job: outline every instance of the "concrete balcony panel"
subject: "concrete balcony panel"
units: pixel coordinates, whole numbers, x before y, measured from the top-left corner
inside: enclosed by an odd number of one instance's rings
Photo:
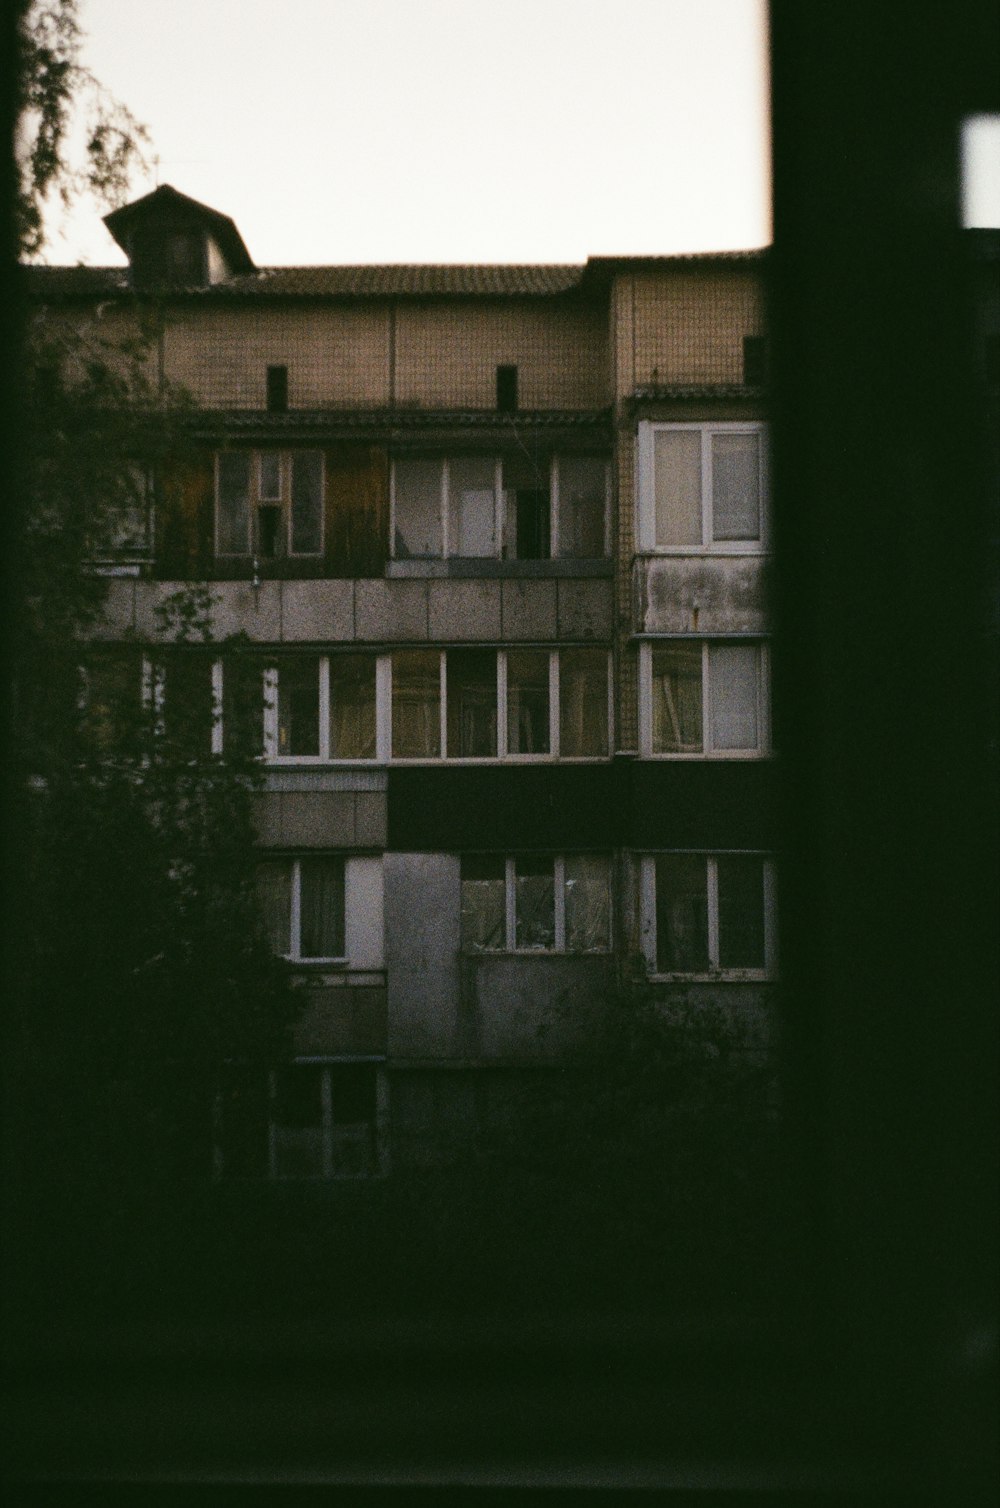
[[[86,636],[98,640],[117,640],[132,634],[135,626],[135,596],[137,583],[131,580],[120,579],[108,581],[102,618]]]
[[[612,971],[610,956],[464,955],[461,962],[462,992],[460,1019],[465,1028],[458,1045],[460,1056],[496,1060],[547,1060],[582,1046],[609,1005]]]
[[[387,800],[386,793],[355,793],[355,842],[360,847],[383,848],[386,842],[387,828]]]
[[[426,641],[428,634],[427,583],[423,581],[388,581],[376,579],[360,579],[355,582],[355,636],[360,641],[375,643]]]
[[[633,632],[640,633],[760,634],[769,631],[766,556],[637,556],[633,570]]]
[[[559,580],[558,585],[558,620],[557,631],[559,639],[609,641],[613,630],[613,605],[612,584],[610,580]]]
[[[384,858],[385,931],[388,973],[389,1052],[394,1059],[446,1059],[458,1056],[458,961],[460,941],[460,866],[458,856],[435,853],[389,853]]]
[[[352,985],[349,977],[341,983],[304,986],[301,991],[303,1009],[293,1029],[293,1052],[305,1056],[347,1055],[382,1056],[386,1051],[387,1027],[387,997],[384,985]]]
[[[501,637],[506,642],[529,641],[552,641],[557,633],[556,581],[552,580],[503,580],[502,585],[502,610]]]
[[[284,642],[309,642],[332,643],[351,641],[354,636],[354,583],[348,579],[285,581],[281,583],[281,635]]]
[[[475,640],[496,641],[501,637],[501,583],[496,580],[436,580],[428,583],[428,603],[429,635],[432,640],[459,641]]]
[[[355,794],[346,792],[302,793],[287,792],[277,798],[281,803],[281,845],[298,849],[315,848],[341,848],[353,846],[355,839]]]

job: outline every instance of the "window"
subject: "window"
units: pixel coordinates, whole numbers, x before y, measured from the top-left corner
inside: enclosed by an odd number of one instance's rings
[[[610,949],[610,868],[607,856],[595,854],[509,856],[482,854],[461,857],[461,935],[463,948],[473,952],[498,951],[600,953]]]
[[[263,747],[266,758],[317,761],[374,759],[377,755],[376,698],[377,656],[350,651],[332,655],[294,654],[282,656],[267,667],[253,689],[253,669],[242,676],[248,695],[256,694],[258,707],[263,690]]]
[[[301,451],[224,451],[216,456],[216,552],[219,556],[252,554],[266,558],[321,555],[323,548],[323,509],[324,481],[322,452],[305,450]]]
[[[381,1173],[379,1125],[384,1119],[384,1083],[376,1064],[361,1062],[299,1063],[288,1064],[263,1075],[247,1065],[227,1064],[215,1101],[215,1176],[283,1179],[362,1178]]]
[[[342,857],[306,856],[299,858],[266,859],[258,864],[256,874],[258,903],[265,933],[275,953],[294,962],[345,962],[345,861]]]
[[[605,557],[609,552],[608,532],[610,471],[604,458],[577,456],[533,459],[521,453],[501,461],[495,457],[470,456],[447,459],[397,458],[392,467],[392,525],[393,555],[398,559],[473,558],[533,559]]]
[[[742,976],[765,976],[774,973],[775,955],[772,861],[758,854],[717,854],[670,853],[647,857],[642,864],[643,947],[651,970],[657,974],[706,975],[730,973]]]
[[[610,746],[610,658],[608,650],[588,647],[557,650],[531,648],[500,650],[487,649],[407,650],[394,652],[391,661],[391,749],[393,759],[531,759],[607,757]]]
[[[716,548],[736,552],[761,548],[765,540],[766,510],[766,432],[763,424],[676,425],[644,422],[639,425],[639,549],[690,551]]]
[[[731,757],[766,754],[769,748],[766,646],[758,642],[731,642],[675,639],[642,644],[640,651],[640,748],[643,755],[715,755]]]
[[[288,408],[288,369],[286,365],[268,365],[266,371],[266,406],[268,412],[285,412]]]

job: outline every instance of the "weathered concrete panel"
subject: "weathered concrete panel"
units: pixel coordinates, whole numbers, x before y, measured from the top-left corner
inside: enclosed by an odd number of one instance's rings
[[[262,845],[270,847],[279,847],[282,841],[281,812],[282,795],[277,793],[263,793],[253,796],[254,824],[258,842]]]
[[[693,1051],[701,1051],[707,1059],[723,1058],[730,1054],[759,1058],[762,1063],[775,1047],[777,1017],[774,985],[705,982],[665,984],[655,986],[656,1013],[668,1024],[684,1034],[685,1041]]]
[[[594,639],[606,642],[611,638],[613,623],[613,599],[611,580],[561,580],[557,583],[558,593],[558,638],[563,639]]]
[[[611,963],[608,957],[482,955],[463,958],[463,997],[474,1000],[478,1052],[485,1058],[549,1059],[584,1041],[608,1003],[611,979]],[[474,1044],[468,1043],[469,1056]]]
[[[108,581],[102,619],[87,636],[98,640],[115,639],[131,634],[135,626],[135,595],[137,583],[133,580],[113,579]]]
[[[301,1055],[352,1054],[367,1055],[384,1054],[386,1047],[386,992],[384,987],[343,985],[315,986],[302,989],[303,1010],[293,1028],[293,1051]]]
[[[765,633],[769,628],[767,594],[767,561],[759,556],[690,557],[686,556],[646,556],[636,559],[634,570],[634,630],[643,633]]]
[[[428,633],[427,604],[427,583],[420,581],[388,581],[372,579],[360,579],[355,582],[355,633],[358,640],[374,642],[426,640]]]
[[[504,640],[553,640],[557,633],[556,582],[549,580],[503,580],[502,585],[502,636]]]
[[[386,853],[384,860],[385,904],[388,980],[389,1052],[396,1058],[454,1057],[455,1053],[458,1000],[458,952],[460,940],[460,865],[456,856],[436,854]]]
[[[387,797],[384,793],[356,793],[354,798],[355,802],[355,842],[360,846],[384,847],[387,835]]]
[[[348,579],[289,581],[281,583],[282,606],[281,623],[282,637],[285,642],[310,641],[340,642],[353,640],[354,626],[353,582]]]
[[[381,857],[367,856],[348,859],[346,866],[346,952],[352,969],[363,970],[381,969],[384,965],[384,917],[383,870]]]
[[[348,847],[354,844],[354,794],[349,792],[286,792],[281,795],[281,843],[289,847],[304,848]]]
[[[280,583],[276,581],[261,582],[256,589],[247,581],[213,582],[210,587],[214,603],[211,616],[212,638],[218,641],[236,633],[244,633],[252,640],[259,642],[274,642],[279,639],[281,615]],[[161,583],[159,588],[165,592],[177,590],[183,583]]]
[[[428,582],[429,602],[429,634],[433,640],[498,640],[501,635],[500,583],[495,580],[436,580]]]

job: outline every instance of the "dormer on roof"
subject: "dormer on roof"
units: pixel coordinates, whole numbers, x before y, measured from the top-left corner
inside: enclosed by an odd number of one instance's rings
[[[199,287],[223,282],[234,276],[256,270],[234,220],[164,184],[143,197],[108,214],[103,221],[129,260],[131,281],[136,288]]]

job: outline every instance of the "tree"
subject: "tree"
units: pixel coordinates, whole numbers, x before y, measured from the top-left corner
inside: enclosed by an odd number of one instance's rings
[[[262,779],[259,762],[237,742],[213,754],[209,591],[188,582],[165,603],[150,643],[99,644],[109,578],[95,567],[95,556],[115,553],[127,528],[141,527],[154,495],[184,470],[191,399],[161,379],[151,355],[163,315],[154,298],[117,300],[111,316],[67,314],[29,302],[15,617],[10,767],[15,833],[21,841],[9,916],[18,951],[8,1070],[15,1135],[9,1149],[23,1172],[75,1179],[89,1166],[103,1176],[176,1167],[193,1148],[205,1172],[213,1078],[227,1058],[263,1064],[281,1054],[294,1011],[294,994],[260,931],[254,896],[254,800]],[[39,253],[48,205],[93,192],[106,203],[123,196],[146,133],[79,63],[80,35],[75,0],[34,0],[19,9],[21,43],[18,234],[23,255]],[[77,118],[86,121],[82,157],[70,152]]]

